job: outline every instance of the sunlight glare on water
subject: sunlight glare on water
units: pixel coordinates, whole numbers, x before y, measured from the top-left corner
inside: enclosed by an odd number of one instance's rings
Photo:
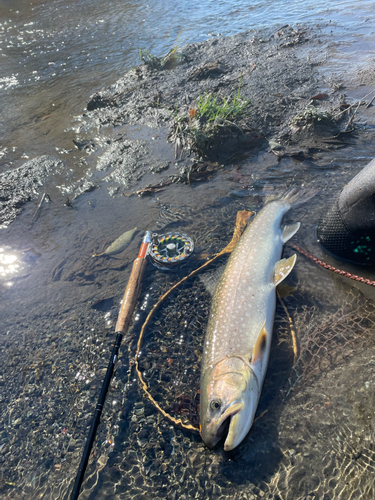
[[[13,254],[8,254],[4,253],[4,249],[0,247],[0,276],[5,277],[7,277],[15,274],[18,270],[20,266],[17,262],[17,256]]]

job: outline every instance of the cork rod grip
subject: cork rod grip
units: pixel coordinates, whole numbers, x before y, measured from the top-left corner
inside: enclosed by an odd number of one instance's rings
[[[115,332],[125,334],[130,324],[136,304],[139,295],[143,273],[147,263],[146,259],[142,258],[137,258],[133,264],[132,270],[123,298],[116,326]]]

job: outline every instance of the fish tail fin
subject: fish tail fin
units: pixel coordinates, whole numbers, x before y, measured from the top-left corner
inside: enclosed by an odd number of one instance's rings
[[[306,202],[313,198],[317,194],[318,190],[311,188],[294,187],[282,192],[278,191],[271,194],[267,194],[265,197],[264,204],[266,204],[275,201],[282,201],[286,202],[289,208],[293,206],[297,206]]]
[[[313,198],[317,194],[318,190],[311,188],[292,188],[285,193],[282,197],[281,200],[286,202],[290,207],[297,206],[306,202]]]

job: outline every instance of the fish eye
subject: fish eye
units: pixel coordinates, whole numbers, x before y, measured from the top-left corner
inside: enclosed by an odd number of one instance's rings
[[[221,407],[221,401],[217,399],[213,400],[212,400],[210,404],[210,408],[215,411],[219,410]]]

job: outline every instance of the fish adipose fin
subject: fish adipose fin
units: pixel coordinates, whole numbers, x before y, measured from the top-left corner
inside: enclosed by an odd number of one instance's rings
[[[251,362],[255,363],[262,358],[266,349],[267,343],[267,334],[265,326],[265,321],[259,334],[252,353]]]
[[[288,225],[285,225],[282,235],[282,242],[285,243],[294,236],[294,235],[299,229],[301,224],[300,222],[296,222],[296,223]]]
[[[289,275],[293,268],[295,264],[297,257],[295,253],[294,255],[290,257],[287,259],[282,259],[275,264],[274,271],[274,285],[276,286],[280,283]]]

